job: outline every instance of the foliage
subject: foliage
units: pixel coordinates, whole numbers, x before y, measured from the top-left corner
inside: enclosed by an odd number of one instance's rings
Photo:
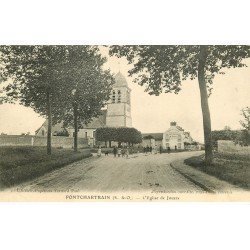
[[[171,45],[173,46],[167,45],[154,46],[150,45],[130,46],[122,46],[116,45],[110,47],[110,54],[120,57],[125,56],[130,64],[134,63],[134,67],[129,72],[130,75],[136,75],[135,82],[142,86],[145,86],[145,90],[151,95],[158,95],[163,92],[168,93],[173,92],[177,94],[181,89],[181,82],[187,79],[194,80],[198,75],[198,68],[199,62],[200,46],[196,45]],[[241,60],[250,56],[250,46],[238,46],[226,45],[218,46],[207,46],[207,58],[205,67],[207,87],[211,90],[211,85],[214,78],[217,73],[224,74],[223,68],[238,67],[242,67],[246,65]]]
[[[81,128],[83,124],[88,124],[93,118],[98,116],[101,114],[101,110],[109,99],[110,93],[114,80],[109,70],[102,70],[103,65],[106,61],[106,58],[101,56],[99,49],[95,46],[77,46],[65,46],[66,56],[63,66],[63,84],[67,86],[67,91],[64,95],[64,102],[65,110],[63,110],[63,114],[59,114],[60,118],[64,121],[64,126],[73,125],[73,117],[74,115],[73,108],[76,104],[78,123],[78,128]]]
[[[239,130],[214,130],[216,131],[212,131],[212,137],[213,141],[224,140],[230,140],[234,141],[238,138],[241,133],[241,131]]]
[[[69,135],[69,131],[68,133],[67,129],[63,129],[63,130],[55,133],[52,135],[59,136],[64,136],[68,137]]]
[[[97,128],[96,133],[96,140],[99,141],[105,141],[103,142],[112,141],[116,141],[117,139],[117,129],[114,127],[104,127],[100,128]]]
[[[250,130],[250,108],[248,107],[244,108],[246,109],[242,109],[242,111],[241,115],[242,115],[244,120],[241,120],[240,123],[244,129],[248,130],[249,132]]]
[[[201,99],[201,103],[203,119],[204,136],[205,146],[205,158],[208,165],[212,162],[213,156],[212,150],[211,129],[211,122],[208,101],[208,97],[211,93],[213,80],[216,74],[224,74],[223,68],[240,67],[244,67],[243,59],[250,57],[250,46],[235,46],[229,45],[225,46],[189,45],[166,45],[156,46],[148,45],[110,46],[110,55],[115,55],[118,57],[126,57],[129,64],[135,65],[129,72],[129,76],[135,76],[135,82],[145,87],[145,91],[152,95],[158,95],[162,93],[173,93],[177,94],[181,89],[182,81],[189,79],[193,80],[198,77]]]
[[[120,143],[125,142],[123,143],[127,143],[136,144],[142,142],[142,137],[141,132],[134,128],[124,127],[120,127],[116,128],[112,127],[105,127],[103,128],[98,128],[96,131],[96,140],[99,141],[116,141]]]
[[[50,93],[52,102],[57,103],[61,101],[62,94],[67,90],[60,87],[61,73],[60,65],[63,57],[63,46],[40,46],[36,45],[34,46],[0,46],[1,58],[2,65],[1,66],[1,72],[5,80],[10,80],[10,83],[4,88],[6,95],[4,101],[9,102],[19,101],[20,104],[33,108],[38,113],[45,116],[47,115],[47,93]],[[56,108],[53,109],[56,113]]]
[[[213,143],[215,143],[219,140],[228,140],[233,141],[237,144],[244,146],[250,145],[250,133],[246,130],[215,130],[217,131],[212,131],[212,137]]]
[[[65,126],[75,124],[75,130],[78,130],[83,123],[87,124],[94,117],[99,115],[103,106],[108,99],[114,80],[109,71],[104,71],[102,67],[106,60],[100,53],[96,46],[0,46],[1,57],[3,64],[1,67],[1,74],[5,79],[10,79],[11,81],[4,90],[6,93],[5,102],[13,102],[17,100],[23,105],[33,108],[37,113],[48,117],[48,127],[51,127],[50,116],[54,124],[63,121]],[[76,135],[75,141],[78,140]]]
[[[153,139],[155,138],[151,135],[146,135],[148,136],[144,136],[143,139]]]

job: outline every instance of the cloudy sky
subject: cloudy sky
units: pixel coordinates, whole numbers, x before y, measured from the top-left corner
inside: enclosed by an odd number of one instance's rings
[[[144,92],[144,88],[133,83],[133,79],[127,73],[131,66],[127,64],[126,59],[122,58],[118,59],[115,57],[109,57],[107,48],[101,48],[102,54],[108,57],[108,61],[105,67],[110,68],[113,73],[121,72],[125,76],[132,91],[131,98],[132,120],[133,126],[143,132],[162,132],[168,129],[170,121],[175,121],[187,131],[190,131],[193,138],[202,142],[203,140],[202,116],[201,112],[199,90],[197,79],[193,81],[187,81],[183,82],[182,89],[178,95],[172,94],[163,94],[157,97],[151,96]],[[231,127],[231,129],[240,129],[239,119],[241,119],[240,110],[245,107],[250,105],[250,67],[226,70],[226,75],[217,75],[214,81],[213,92],[209,100],[212,124],[212,130],[223,129],[226,125]],[[0,133],[15,134],[19,134],[23,132],[31,132],[33,135],[35,131],[43,123],[44,119],[37,114],[31,109],[16,105],[4,104],[0,106]],[[250,66],[250,59],[245,62]]]

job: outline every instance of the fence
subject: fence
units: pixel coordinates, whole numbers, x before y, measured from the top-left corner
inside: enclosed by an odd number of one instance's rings
[[[0,146],[46,146],[47,144],[47,139],[46,137],[32,136],[28,135],[24,136],[16,135],[1,135],[0,138]],[[58,136],[52,136],[52,147],[72,148],[74,143],[74,138],[70,137]],[[84,138],[78,138],[78,144],[79,148],[83,148],[88,147],[88,139]]]
[[[250,146],[241,146],[237,144],[236,145],[233,141],[227,140],[218,140],[218,152],[225,153],[231,153],[245,155],[250,154]]]

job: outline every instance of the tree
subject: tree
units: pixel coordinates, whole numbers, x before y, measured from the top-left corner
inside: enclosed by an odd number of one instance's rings
[[[142,86],[145,86],[145,91],[152,95],[160,95],[162,92],[169,93],[173,92],[177,94],[181,89],[181,85],[182,81],[189,79],[193,80],[197,77],[200,91],[201,105],[203,121],[205,148],[205,159],[206,165],[211,164],[213,159],[211,133],[211,122],[208,101],[208,97],[211,93],[213,80],[216,74],[223,74],[222,68],[241,67],[246,65],[241,61],[250,56],[250,46],[211,46],[201,45],[187,46],[183,45],[171,46],[143,46],[110,46],[110,55],[115,55],[118,57],[126,57],[129,64],[134,64],[134,66],[129,72],[130,76],[135,75],[135,82]]]
[[[142,137],[141,132],[134,128],[124,127],[117,127],[119,128],[111,127],[105,127],[103,128],[98,128],[96,131],[96,140],[99,141],[104,141],[106,145],[106,143],[107,141],[112,142],[110,141],[114,141],[118,142],[119,147],[122,143],[136,144],[142,142]]]
[[[4,88],[6,95],[3,101],[12,103],[18,101],[22,105],[33,108],[38,113],[48,118],[47,149],[47,154],[51,154],[51,138],[52,118],[54,118],[53,123],[57,122],[57,116],[52,117],[52,113],[56,114],[63,100],[63,94],[66,90],[61,83],[62,69],[61,64],[65,55],[63,46],[45,46],[36,45],[32,46],[0,46],[1,66],[0,71],[4,80],[10,80],[10,83]]]
[[[48,123],[47,152],[51,155],[51,129],[52,125],[63,121],[64,125],[73,125],[75,130],[74,141],[74,150],[77,151],[77,138],[78,130],[84,122],[86,125],[92,118],[98,116],[106,101],[108,100],[112,85],[114,81],[109,71],[102,70],[102,67],[106,60],[99,54],[97,46],[3,46],[1,49],[4,66],[2,69],[3,74],[6,78],[10,78],[13,82],[5,88],[8,97],[7,101],[19,100],[21,104],[31,107],[37,112],[47,117]]]
[[[107,142],[109,142],[109,147],[111,147],[111,141],[117,141],[117,129],[114,127],[103,127],[101,128],[97,128],[96,133],[96,139],[97,141],[101,141],[105,142],[106,147],[107,146]]]
[[[242,115],[244,120],[241,120],[240,123],[244,129],[248,130],[249,132],[250,130],[250,109],[249,107],[245,107],[247,108],[242,109],[241,114]]]
[[[63,69],[62,85],[67,86],[67,90],[63,95],[64,99],[62,108],[60,109],[63,114],[58,114],[59,120],[63,121],[65,126],[74,126],[74,150],[77,151],[78,130],[83,127],[84,124],[88,124],[93,118],[98,116],[101,114],[101,110],[109,99],[110,94],[114,80],[109,70],[104,71],[102,68],[104,63],[106,62],[106,58],[101,56],[99,49],[95,46],[84,46],[81,45],[77,46],[64,46],[65,52],[64,62],[62,63]]]
[[[241,132],[240,140],[243,145],[246,146],[250,145],[250,109],[249,107],[245,107],[247,108],[242,109],[242,111],[241,115],[243,116],[243,120],[240,121],[241,126],[242,124],[243,130]]]

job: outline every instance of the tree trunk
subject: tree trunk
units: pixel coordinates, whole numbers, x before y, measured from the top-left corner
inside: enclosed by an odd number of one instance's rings
[[[75,103],[73,104],[74,122],[74,151],[77,152],[78,148],[78,117],[77,104]]]
[[[207,56],[207,46],[201,44],[200,49],[199,59],[198,72],[198,78],[200,93],[201,100],[201,104],[203,119],[204,138],[205,146],[205,161],[206,165],[210,165],[212,163],[213,159],[212,145],[211,130],[211,121],[208,100],[207,90],[205,76],[205,68]]]
[[[51,155],[51,136],[52,126],[52,122],[51,105],[51,99],[50,94],[51,93],[47,92],[47,117],[48,121],[47,136],[47,154],[50,155]]]

